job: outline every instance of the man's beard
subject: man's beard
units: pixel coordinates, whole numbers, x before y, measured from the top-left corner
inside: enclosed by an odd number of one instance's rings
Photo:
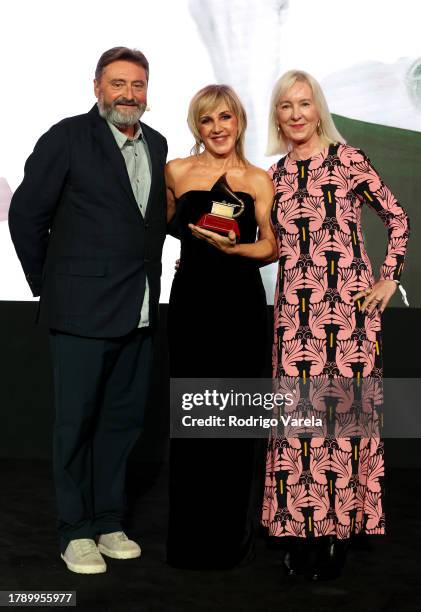
[[[117,127],[124,128],[137,124],[140,118],[146,110],[146,104],[136,102],[135,100],[122,97],[117,98],[110,104],[105,104],[103,97],[98,97],[98,107],[100,116],[108,121]],[[121,111],[118,107],[119,104],[126,104],[132,106],[134,110],[126,111]]]

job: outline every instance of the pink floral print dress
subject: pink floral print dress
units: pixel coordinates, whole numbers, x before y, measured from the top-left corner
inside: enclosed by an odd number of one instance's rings
[[[409,218],[362,151],[346,144],[332,145],[308,160],[295,161],[288,154],[268,170],[275,188],[272,222],[278,245],[279,268],[274,307],[273,378],[301,390],[302,399],[320,407],[349,415],[356,406],[362,406],[361,387],[366,381],[382,382],[381,313],[376,309],[370,314],[361,312],[362,299],[354,303],[352,295],[374,284],[375,280],[364,244],[361,226],[362,205],[369,205],[387,226],[388,242],[386,255],[379,278],[400,280],[409,232]],[[345,425],[341,435],[322,435],[309,438],[289,437],[277,431],[269,440],[262,521],[272,536],[316,537],[332,535],[344,540],[357,533],[383,534],[385,529],[383,498],[384,465],[381,437],[347,435]]]

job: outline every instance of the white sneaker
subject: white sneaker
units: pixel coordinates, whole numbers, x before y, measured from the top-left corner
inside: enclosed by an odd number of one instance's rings
[[[130,559],[140,557],[141,553],[141,549],[137,543],[129,539],[124,532],[120,531],[101,535],[98,541],[98,548],[101,553],[109,557],[116,559]]]
[[[106,572],[107,568],[105,562],[98,549],[94,540],[84,538],[70,541],[65,552],[61,556],[70,571],[82,574],[94,574]]]

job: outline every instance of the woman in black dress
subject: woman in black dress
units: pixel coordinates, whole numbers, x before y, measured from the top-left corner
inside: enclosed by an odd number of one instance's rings
[[[267,173],[246,161],[243,150],[246,114],[233,89],[222,85],[211,85],[200,90],[194,97],[189,108],[188,123],[196,142],[192,156],[171,161],[167,166],[168,216],[181,242],[181,257],[171,290],[168,319],[168,330],[171,378],[256,378],[260,376],[265,357],[266,335],[266,300],[258,266],[273,259],[275,251],[275,241],[270,227],[269,218],[273,197],[273,188]],[[257,458],[254,439],[172,439],[171,444],[170,469],[170,507],[167,562],[176,567],[198,569],[230,568],[249,559],[253,542],[252,516],[253,480]],[[226,200],[228,192],[232,201],[240,202],[241,213],[236,219],[240,233],[239,241],[231,230],[227,237],[195,226],[203,215],[212,211],[212,201]]]

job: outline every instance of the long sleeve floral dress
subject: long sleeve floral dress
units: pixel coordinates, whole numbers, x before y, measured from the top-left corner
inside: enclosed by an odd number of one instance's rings
[[[336,415],[336,428],[331,436],[324,430],[317,437],[290,437],[283,431],[274,432],[269,442],[262,522],[273,536],[318,537],[331,534],[343,540],[357,533],[384,534],[383,480],[384,476],[383,444],[379,436],[363,435],[354,437],[347,429],[358,408],[365,404],[360,390],[366,381],[382,382],[381,315],[377,308],[370,314],[361,311],[362,300],[353,301],[353,295],[376,282],[364,244],[361,226],[362,205],[368,204],[386,225],[388,232],[387,250],[379,278],[399,280],[403,267],[409,228],[408,217],[362,151],[346,144],[332,145],[308,160],[296,161],[287,155],[269,169],[276,193],[272,215],[272,222],[278,245],[279,269],[274,308],[273,377],[301,394],[301,401]],[[376,405],[375,398],[369,404]]]

